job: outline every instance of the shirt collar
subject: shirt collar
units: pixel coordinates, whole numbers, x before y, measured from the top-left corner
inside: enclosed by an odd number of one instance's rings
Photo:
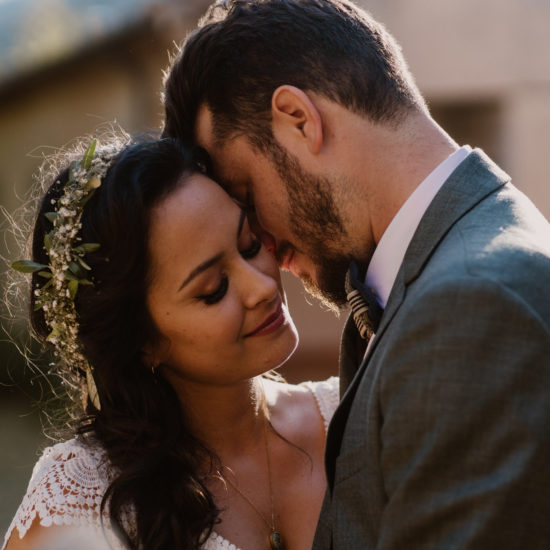
[[[384,232],[376,248],[368,267],[365,284],[375,292],[379,304],[385,308],[392,288],[409,244],[426,210],[446,180],[471,151],[470,147],[466,145],[458,149],[437,166],[421,183],[409,197],[397,213]]]

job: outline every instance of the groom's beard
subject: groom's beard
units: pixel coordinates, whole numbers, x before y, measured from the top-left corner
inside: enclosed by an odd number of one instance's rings
[[[342,256],[334,259],[323,258],[324,265],[316,264],[317,270],[316,272],[317,284],[310,275],[306,275],[301,277],[302,282],[307,292],[319,300],[326,306],[337,314],[347,306],[347,300],[345,290],[345,276],[348,269],[350,261],[347,257]]]
[[[291,155],[276,142],[271,150],[273,161],[279,175],[285,183],[288,197],[289,207],[290,228],[301,250],[309,257],[316,267],[315,281],[311,275],[300,276],[307,291],[332,310],[338,312],[346,306],[345,279],[351,258],[343,251],[343,244],[347,235],[342,217],[338,210],[328,178],[319,177],[305,171],[295,157]]]

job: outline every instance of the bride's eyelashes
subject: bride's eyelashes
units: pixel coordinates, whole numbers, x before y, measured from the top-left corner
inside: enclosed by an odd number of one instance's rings
[[[219,302],[225,295],[227,291],[228,287],[228,278],[226,274],[222,275],[220,284],[217,289],[213,292],[209,294],[199,296],[198,299],[202,300],[206,305],[212,305]]]
[[[206,305],[212,305],[222,300],[226,293],[228,288],[228,277],[224,274],[221,279],[220,284],[214,292],[204,295],[198,296],[198,299],[203,301]],[[254,239],[248,248],[239,252],[244,259],[251,259],[258,255],[261,249],[262,245],[261,241],[258,239]]]
[[[251,246],[246,249],[242,251],[240,251],[241,256],[245,259],[250,259],[254,257],[260,252],[262,245],[261,241],[258,239],[254,239],[252,242]]]

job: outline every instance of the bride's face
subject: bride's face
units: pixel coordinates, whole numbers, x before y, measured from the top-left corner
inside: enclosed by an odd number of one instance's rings
[[[247,379],[280,365],[291,355],[297,344],[297,334],[287,308],[276,261],[252,233],[242,210],[214,181],[195,173],[153,209],[151,216],[149,246],[152,279],[149,287],[147,299],[149,310],[160,336],[160,342],[149,354],[152,363],[160,363],[162,372],[169,379],[205,384],[224,385]]]

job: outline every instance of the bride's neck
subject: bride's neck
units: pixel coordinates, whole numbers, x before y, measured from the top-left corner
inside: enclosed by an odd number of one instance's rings
[[[187,385],[177,389],[184,412],[195,435],[210,449],[221,457],[225,455],[240,454],[247,449],[257,446],[262,439],[265,419],[263,386],[260,378],[255,378],[232,386],[216,387],[200,385]]]

